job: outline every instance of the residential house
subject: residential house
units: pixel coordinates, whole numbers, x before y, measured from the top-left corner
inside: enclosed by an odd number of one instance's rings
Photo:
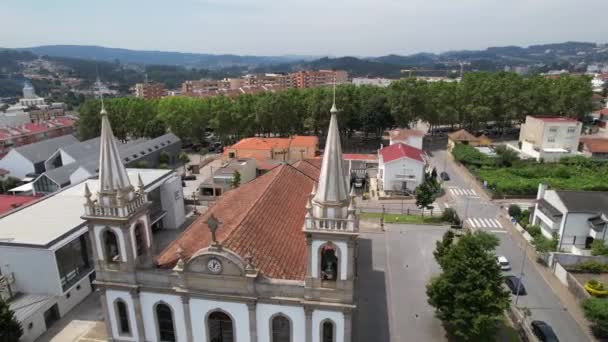
[[[608,138],[601,138],[581,137],[580,140],[579,151],[585,156],[597,159],[608,159]]]
[[[64,316],[76,305],[92,292],[92,282],[95,278],[92,240],[89,235],[87,223],[81,216],[86,192],[98,192],[99,180],[92,179],[75,185],[31,203],[22,205],[0,217],[0,273],[10,285],[10,290],[2,293],[3,298],[13,297],[8,303],[22,324],[24,335],[20,341],[27,342],[33,341],[58,319]],[[185,220],[185,211],[180,177],[173,170],[127,169],[127,176],[133,184],[140,184],[149,201],[150,214],[148,223],[156,230],[165,231],[180,227]]]
[[[476,146],[478,145],[479,139],[464,129],[459,130],[448,134],[448,151],[451,151],[455,145],[459,143],[467,145]]]
[[[534,213],[531,223],[540,226],[542,234],[548,238],[556,236],[559,240],[557,248],[577,254],[589,254],[589,248],[595,239],[605,240],[608,220],[608,192],[602,191],[572,191],[550,190],[546,184],[540,184],[538,190]]]
[[[73,135],[65,135],[58,137],[14,148],[5,156],[0,161],[0,168],[4,169],[9,171],[11,176],[17,178],[22,179],[28,175],[33,174],[40,174],[46,171],[45,162],[58,148],[72,144],[78,141]]]
[[[240,185],[247,183],[255,179],[257,174],[256,161],[255,159],[233,159],[224,164],[216,170],[214,170],[212,176],[200,183],[199,190],[200,199],[207,201],[214,200],[232,188],[234,176],[237,171],[240,175]]]
[[[231,159],[254,158],[259,161],[271,160],[282,161],[294,161],[315,158],[319,147],[319,139],[315,136],[294,136],[287,138],[267,138],[257,137],[245,138],[233,145],[225,148],[224,157]]]
[[[567,156],[572,156],[577,154],[582,127],[582,123],[575,119],[565,117],[547,116],[526,116],[526,121],[521,127],[519,141],[521,151],[526,155],[539,161],[542,160],[550,162],[557,161],[561,158]]]
[[[380,149],[378,153],[379,157],[378,172],[378,183],[385,192],[396,191],[412,191],[422,183],[423,183],[426,170],[428,164],[426,155],[423,150],[401,143],[397,143]]]
[[[411,129],[400,128],[389,131],[389,139],[390,145],[397,143],[401,143],[412,146],[419,149],[423,149],[423,140],[425,133],[419,130]]]

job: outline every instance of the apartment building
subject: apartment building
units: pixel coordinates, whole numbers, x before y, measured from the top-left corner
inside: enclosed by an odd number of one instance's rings
[[[292,79],[293,87],[298,88],[307,88],[323,86],[333,84],[335,76],[335,79],[336,84],[342,84],[348,82],[348,72],[341,70],[332,71],[334,70],[320,70],[316,71],[305,70],[289,74]]]
[[[521,126],[519,141],[521,151],[528,156],[537,160],[552,161],[556,161],[563,157],[577,154],[582,127],[582,123],[574,119],[565,117],[545,116],[527,116],[525,124]]]
[[[135,86],[135,96],[139,98],[150,99],[157,99],[166,96],[167,91],[164,84],[158,83],[137,83]]]

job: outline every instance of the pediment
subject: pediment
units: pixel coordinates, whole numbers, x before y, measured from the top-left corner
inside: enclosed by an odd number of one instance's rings
[[[186,272],[200,273],[212,275],[245,276],[245,262],[241,257],[232,251],[224,248],[212,247],[208,247],[200,250],[191,257],[187,263],[184,270]]]

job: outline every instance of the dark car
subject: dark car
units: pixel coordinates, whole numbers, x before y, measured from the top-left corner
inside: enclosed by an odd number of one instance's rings
[[[518,290],[519,291],[519,295],[525,295],[527,294],[525,288],[523,284],[518,277],[511,275],[505,277],[505,283],[509,288],[511,290],[512,294],[518,294]]]
[[[445,181],[449,181],[450,179],[450,178],[447,172],[444,171],[440,173],[440,175],[441,179]]]
[[[559,340],[552,328],[544,321],[535,320],[531,322],[532,330],[536,337],[542,342],[559,342]]]

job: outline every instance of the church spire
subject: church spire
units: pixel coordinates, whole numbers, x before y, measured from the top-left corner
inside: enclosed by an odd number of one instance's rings
[[[344,174],[340,137],[337,119],[337,108],[335,102],[335,78],[334,76],[333,89],[333,104],[330,111],[331,115],[329,128],[325,146],[318,186],[313,200],[316,204],[323,205],[348,205],[348,192],[347,179]]]
[[[101,102],[102,107],[100,112],[101,116],[100,156],[99,167],[99,172],[100,192],[105,193],[113,193],[119,191],[123,191],[131,187],[126,170],[122,162],[117,146],[103,101],[103,96]]]

